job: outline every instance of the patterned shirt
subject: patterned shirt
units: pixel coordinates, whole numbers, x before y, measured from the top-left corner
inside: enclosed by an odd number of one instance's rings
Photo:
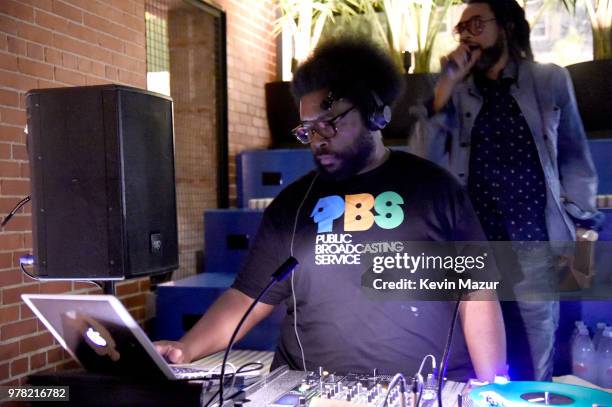
[[[544,173],[540,163],[535,143],[526,121],[516,101],[508,91],[513,79],[507,78],[497,81],[477,76],[475,83],[484,100],[481,110],[475,120],[471,138],[471,147],[468,191],[487,238],[494,241],[506,240],[543,241],[548,240],[545,218],[546,196]]]

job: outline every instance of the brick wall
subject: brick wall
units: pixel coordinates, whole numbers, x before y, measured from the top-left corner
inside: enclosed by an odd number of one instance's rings
[[[243,150],[261,148],[266,148],[270,143],[270,139],[266,116],[264,87],[265,83],[276,80],[276,40],[271,36],[272,26],[275,15],[274,2],[270,0],[225,0],[219,2],[227,14],[228,107],[230,168],[230,202],[235,203],[236,194],[235,185],[235,155]]]
[[[0,216],[4,216],[18,200],[29,193],[29,173],[23,128],[25,124],[25,92],[35,88],[116,83],[146,88],[144,0],[0,0]],[[19,298],[22,293],[100,292],[88,284],[67,282],[35,282],[22,275],[18,268],[20,256],[32,248],[30,207],[26,205],[0,232],[0,385],[24,383],[28,373],[58,370],[73,366],[66,354]],[[274,39],[269,35],[274,14],[271,0],[226,0],[218,3],[219,7],[227,12],[230,177],[230,196],[235,199],[235,154],[245,149],[264,148],[270,143],[265,114],[264,83],[275,79],[276,52]],[[145,302],[150,288],[148,279],[137,279],[118,284],[117,294],[137,320],[141,322],[145,319]]]
[[[142,88],[146,87],[144,5],[142,1],[120,0],[115,1],[75,0],[68,1],[46,0],[1,0],[0,8],[0,217],[6,215],[19,200],[29,193],[29,171],[23,129],[26,123],[25,108],[25,92],[34,88],[98,84],[114,82]],[[67,282],[36,282],[22,275],[18,268],[20,256],[30,251],[32,246],[30,206],[26,205],[0,232],[0,384],[21,384],[30,372],[63,369],[74,365],[47,331],[19,298],[22,293],[100,292],[90,284]],[[117,293],[136,319],[142,321],[145,316],[145,297],[150,288],[148,278],[119,283]]]

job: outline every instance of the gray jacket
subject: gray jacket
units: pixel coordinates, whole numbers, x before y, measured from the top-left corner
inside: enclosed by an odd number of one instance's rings
[[[597,223],[601,221],[602,215],[596,209],[597,176],[594,167],[579,114],[571,80],[567,69],[553,64],[542,64],[526,61],[508,64],[501,75],[516,79],[509,91],[519,105],[533,135],[546,180],[547,192],[547,202],[545,214],[550,241],[575,240],[575,220]],[[420,106],[412,110],[418,117],[410,142],[411,152],[440,164],[456,176],[463,185],[467,185],[469,164],[471,131],[475,120],[482,106],[483,100],[474,83],[474,79],[472,75],[463,82],[457,85],[450,101],[442,111],[430,117],[425,106]]]

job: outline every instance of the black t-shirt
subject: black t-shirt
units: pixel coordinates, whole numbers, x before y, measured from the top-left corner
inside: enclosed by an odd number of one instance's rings
[[[407,153],[392,152],[388,160],[373,170],[339,182],[325,179],[312,172],[285,188],[265,211],[263,221],[244,267],[238,275],[232,287],[253,298],[266,286],[273,271],[292,254],[301,264],[294,274],[298,332],[303,345],[307,369],[315,370],[319,365],[330,371],[345,372],[370,372],[377,367],[381,373],[415,374],[423,357],[428,354],[441,358],[454,306],[453,302],[415,301],[383,301],[367,299],[361,288],[361,276],[367,266],[351,248],[360,243],[404,241],[481,241],[485,239],[466,192],[449,173],[432,163]],[[303,365],[293,326],[293,301],[291,295],[291,278],[275,285],[264,297],[263,302],[276,305],[284,302],[287,309],[274,364],[284,363],[299,370]],[[473,376],[473,370],[461,329],[456,329],[447,374],[448,378],[465,379]]]

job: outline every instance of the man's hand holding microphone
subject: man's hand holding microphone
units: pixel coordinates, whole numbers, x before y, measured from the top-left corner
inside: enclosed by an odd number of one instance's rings
[[[480,57],[482,52],[479,47],[471,47],[465,43],[461,43],[457,48],[440,60],[442,69],[441,74],[434,89],[434,95],[433,108],[436,113],[440,111],[448,102],[456,85],[464,79],[469,73]]]

